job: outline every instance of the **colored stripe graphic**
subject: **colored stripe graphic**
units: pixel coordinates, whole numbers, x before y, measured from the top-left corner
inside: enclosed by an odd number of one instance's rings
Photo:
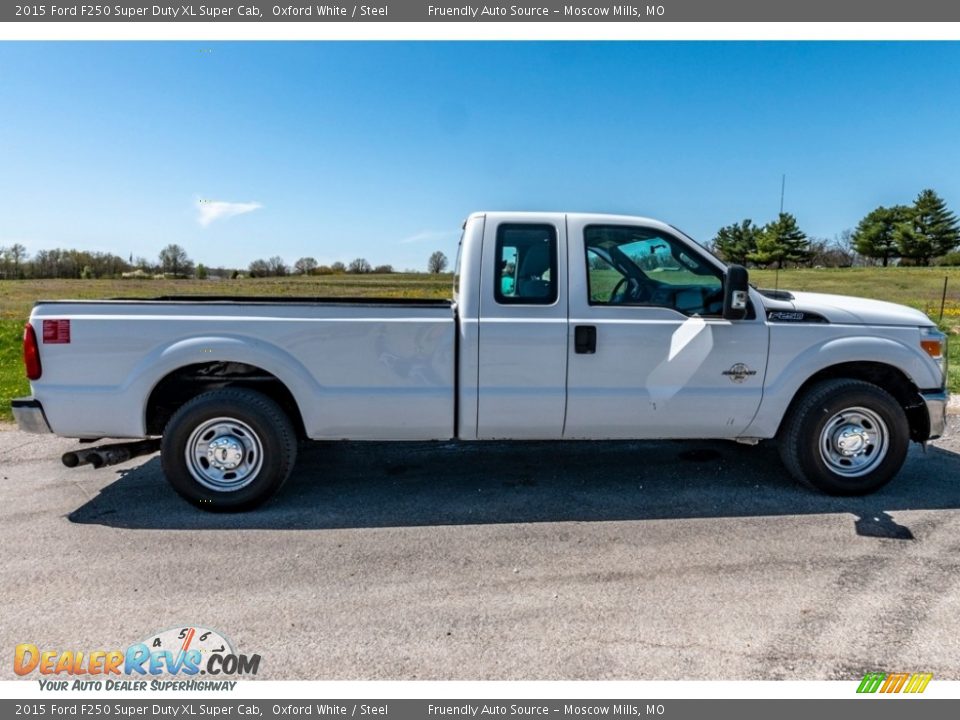
[[[923,693],[933,676],[929,673],[884,673],[874,672],[866,674],[855,692],[869,694],[878,692],[888,694],[901,692],[915,694]]]
[[[932,678],[932,673],[917,673],[912,675],[911,679],[904,691],[907,693],[922,693]]]
[[[906,681],[908,676],[906,673],[892,673],[887,675],[887,678],[880,690],[881,693],[895,693],[899,692]]]
[[[859,693],[875,693],[879,688],[885,677],[885,673],[867,673],[864,677],[856,692]]]

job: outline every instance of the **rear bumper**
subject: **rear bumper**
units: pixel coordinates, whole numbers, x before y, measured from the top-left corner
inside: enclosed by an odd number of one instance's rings
[[[949,397],[949,393],[945,391],[935,391],[931,392],[922,392],[921,394],[926,406],[929,418],[929,426],[930,430],[928,439],[932,440],[941,437],[945,431],[946,423],[946,414]]]
[[[40,402],[32,397],[13,399],[11,403],[13,415],[20,430],[27,433],[44,434],[52,432]]]

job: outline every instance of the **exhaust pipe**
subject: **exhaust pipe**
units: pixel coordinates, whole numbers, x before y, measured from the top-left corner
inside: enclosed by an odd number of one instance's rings
[[[66,467],[71,468],[89,464],[96,468],[118,464],[139,456],[156,452],[160,447],[160,438],[153,438],[140,441],[99,446],[94,448],[80,449],[62,454],[62,462]]]

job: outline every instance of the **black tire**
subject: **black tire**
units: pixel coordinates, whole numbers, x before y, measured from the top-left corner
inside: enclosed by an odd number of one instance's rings
[[[262,504],[277,492],[289,476],[295,464],[297,449],[297,436],[289,417],[274,401],[259,392],[243,389],[225,388],[204,393],[187,402],[171,417],[163,433],[161,448],[161,462],[166,477],[177,493],[199,508],[213,512],[232,512],[248,510]]]
[[[778,437],[779,451],[784,464],[792,476],[802,483],[831,495],[850,496],[869,494],[887,484],[901,469],[909,446],[909,425],[904,411],[894,397],[880,387],[863,381],[847,379],[833,379],[815,384],[796,400],[781,428]]]

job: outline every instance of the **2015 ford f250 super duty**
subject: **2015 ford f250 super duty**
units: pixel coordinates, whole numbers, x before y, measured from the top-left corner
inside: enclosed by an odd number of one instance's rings
[[[748,285],[745,268],[725,265],[677,229],[655,220],[627,216],[545,213],[477,213],[465,221],[451,301],[361,301],[305,299],[162,298],[150,301],[44,301],[36,304],[25,332],[24,353],[33,395],[12,403],[21,429],[76,438],[149,438],[153,441],[68,453],[67,464],[103,464],[160,446],[164,474],[183,497],[207,510],[249,509],[274,494],[292,471],[299,439],[408,440],[725,438],[749,443],[775,438],[791,475],[830,494],[863,494],[881,487],[899,471],[910,441],[923,442],[941,435],[945,424],[946,339],[922,312],[898,305],[849,297],[758,290]]]

